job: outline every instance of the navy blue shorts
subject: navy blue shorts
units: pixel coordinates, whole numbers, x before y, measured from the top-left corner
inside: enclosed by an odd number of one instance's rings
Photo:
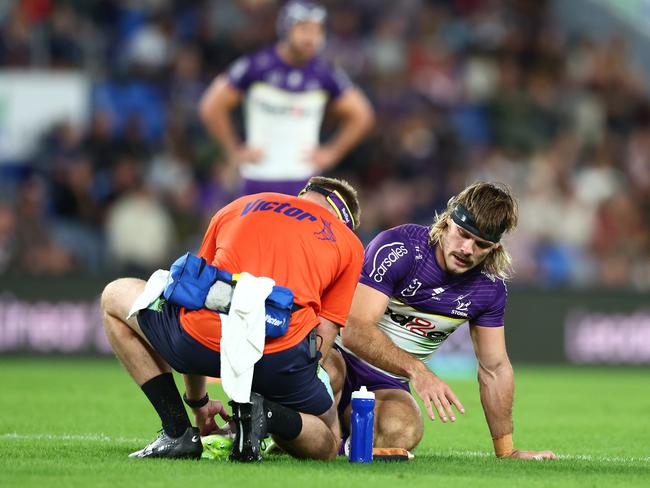
[[[336,345],[334,347],[340,352],[346,364],[346,375],[341,396],[338,407],[339,414],[341,418],[345,410],[350,403],[352,392],[359,390],[361,386],[366,386],[367,390],[371,391],[391,389],[397,389],[406,391],[410,393],[409,384],[406,382],[388,375],[371,367],[353,355],[348,353]]]
[[[310,354],[309,336],[295,346],[280,352],[265,355],[255,364],[252,386],[252,390],[277,403],[307,414],[320,415],[327,411],[333,403],[324,383],[317,376],[319,353],[314,357]],[[173,369],[181,373],[220,377],[220,353],[209,348],[197,341],[187,333],[180,323],[178,306],[166,303],[160,312],[146,309],[139,312],[138,322],[144,334],[156,351]]]

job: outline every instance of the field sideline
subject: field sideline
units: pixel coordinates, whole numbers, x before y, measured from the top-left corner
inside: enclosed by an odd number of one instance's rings
[[[0,397],[0,487],[47,486],[197,486],[206,483],[216,486],[258,487],[317,486],[337,487],[440,486],[486,487],[505,486],[548,487],[597,486],[650,486],[650,397],[647,368],[515,367],[517,380],[515,408],[516,444],[523,449],[553,449],[561,458],[555,462],[525,462],[494,459],[475,380],[449,380],[468,412],[454,424],[428,423],[424,441],[415,452],[417,458],[411,463],[351,465],[342,458],[332,463],[295,461],[285,456],[273,456],[260,465],[241,465],[212,461],[137,461],[125,456],[153,439],[159,426],[153,410],[115,360],[1,358],[0,371],[3,392]],[[212,397],[220,396],[219,385],[211,385]]]

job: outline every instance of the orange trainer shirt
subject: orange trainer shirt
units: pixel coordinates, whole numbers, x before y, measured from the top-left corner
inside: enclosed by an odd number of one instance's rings
[[[266,341],[264,354],[281,351],[298,344],[319,322],[321,316],[341,326],[345,324],[362,266],[363,246],[354,233],[324,207],[305,199],[276,193],[261,193],[240,198],[223,208],[212,218],[198,254],[217,267],[232,273],[248,272],[255,276],[273,278],[277,285],[289,287],[295,295],[295,303],[305,307],[293,313],[287,332],[284,336]],[[205,309],[192,311],[182,308],[180,315],[181,324],[192,337],[210,349],[220,351],[221,325],[219,314]]]

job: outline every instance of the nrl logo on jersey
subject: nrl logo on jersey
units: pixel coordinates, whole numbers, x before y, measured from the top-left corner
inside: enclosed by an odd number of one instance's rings
[[[407,288],[406,288],[400,292],[401,295],[405,297],[410,297],[414,296],[417,291],[418,291],[422,284],[419,280],[414,278]]]
[[[471,300],[465,300],[470,294],[466,294],[464,295],[459,295],[455,300],[457,304],[454,310],[451,311],[452,314],[457,315],[464,317],[468,317],[468,309],[471,304]]]

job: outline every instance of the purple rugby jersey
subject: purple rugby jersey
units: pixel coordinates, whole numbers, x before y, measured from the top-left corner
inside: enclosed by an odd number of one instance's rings
[[[261,162],[240,165],[241,175],[247,179],[264,181],[273,180],[308,180],[314,173],[314,169],[306,159],[305,154],[319,145],[319,134],[325,108],[328,101],[335,99],[353,85],[343,71],[332,67],[319,56],[300,66],[293,66],[286,63],[278,56],[276,45],[239,58],[229,67],[228,82],[244,94],[244,109],[246,145],[261,149],[263,153]]]
[[[377,324],[397,346],[424,361],[428,360],[453,331],[466,322],[475,325],[493,327],[503,326],[507,292],[504,281],[478,268],[473,269],[460,275],[451,275],[442,270],[435,257],[435,247],[428,244],[429,227],[407,223],[383,232],[373,239],[366,249],[360,282],[381,292],[390,297],[387,311]]]

